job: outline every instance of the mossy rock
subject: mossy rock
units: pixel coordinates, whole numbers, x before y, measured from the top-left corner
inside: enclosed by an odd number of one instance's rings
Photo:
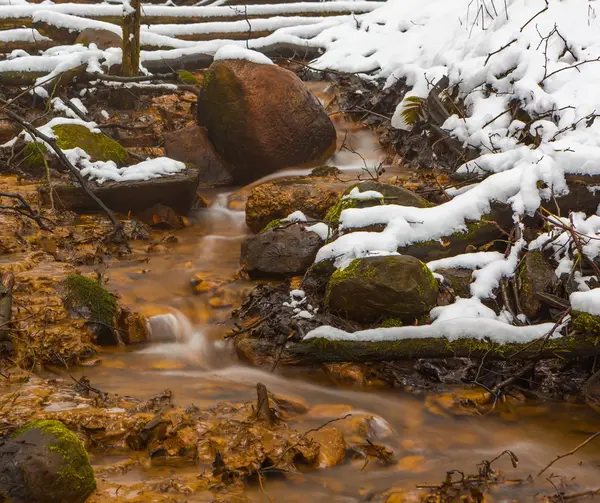
[[[55,420],[36,420],[27,424],[8,439],[4,439],[0,445],[0,495],[12,501],[25,501],[33,503],[83,503],[94,490],[96,486],[94,474],[85,447],[76,435],[66,428],[64,424]]]
[[[368,322],[387,317],[397,318],[404,322],[412,322],[426,314],[436,305],[438,290],[438,282],[424,263],[410,256],[386,256],[356,259],[344,269],[339,269],[332,275],[327,288],[326,303],[330,309],[350,319],[362,322]]]
[[[119,166],[127,165],[129,160],[129,155],[126,149],[116,141],[101,133],[95,133],[85,126],[77,124],[57,124],[52,129],[57,138],[56,141],[57,146],[64,150],[71,149],[78,147],[82,149],[91,157],[92,161],[113,161]]]
[[[323,165],[325,166],[320,166],[313,169],[312,170],[309,176],[314,177],[329,177],[339,175],[343,172],[338,168],[334,166]]]
[[[589,313],[578,311],[573,311],[571,315],[573,328],[578,332],[583,334],[600,336],[600,316],[593,315]]]
[[[115,319],[117,312],[117,302],[112,294],[101,283],[80,274],[69,274],[63,282],[65,293],[63,298],[63,302],[66,308],[91,322],[96,323],[109,327],[113,327],[115,323]]]

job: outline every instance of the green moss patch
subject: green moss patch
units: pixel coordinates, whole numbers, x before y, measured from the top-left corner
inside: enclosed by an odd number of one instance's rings
[[[279,227],[281,224],[281,219],[274,219],[265,226],[260,232],[264,232],[269,230],[273,228]]]
[[[114,296],[109,293],[103,285],[99,282],[78,274],[70,274],[63,282],[66,291],[63,300],[65,307],[70,310],[73,309],[78,311],[85,310],[89,310],[90,317],[89,321],[100,323],[112,327],[114,323],[117,311],[117,304]]]
[[[57,138],[56,141],[57,146],[64,150],[80,147],[91,157],[93,161],[113,161],[118,165],[122,166],[127,164],[129,160],[129,155],[126,149],[117,142],[102,133],[95,133],[91,131],[85,126],[77,124],[58,124],[52,128]]]
[[[600,316],[596,316],[589,313],[578,311],[572,311],[572,321],[574,329],[581,333],[586,334],[600,335]]]
[[[96,487],[96,483],[93,470],[90,464],[87,452],[81,440],[62,423],[55,420],[36,420],[27,424],[17,431],[14,436],[16,437],[35,429],[39,430],[48,442],[46,448],[51,452],[61,456],[62,470],[58,473],[58,477],[48,488],[49,500],[56,501],[60,495],[72,495],[79,498],[75,500],[70,500],[74,503],[82,503]]]

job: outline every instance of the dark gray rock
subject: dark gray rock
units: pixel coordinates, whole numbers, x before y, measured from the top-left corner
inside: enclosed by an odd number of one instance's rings
[[[289,277],[302,274],[311,266],[319,249],[324,243],[316,233],[305,230],[303,224],[295,224],[288,227],[270,229],[248,239],[242,244],[241,253],[241,264],[244,270],[252,277]]]

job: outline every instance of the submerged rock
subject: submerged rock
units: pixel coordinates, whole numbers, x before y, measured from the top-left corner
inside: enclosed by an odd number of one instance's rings
[[[316,464],[319,468],[329,468],[343,463],[346,458],[346,445],[344,436],[338,428],[334,427],[328,428],[312,432],[307,435],[308,439],[315,442],[319,445],[319,452],[317,457]]]
[[[295,211],[302,211],[306,216],[316,219],[323,219],[329,210],[347,187],[348,185],[332,178],[320,179],[312,176],[283,179],[259,185],[253,188],[249,195],[246,205],[246,225],[254,232],[259,232],[274,220],[285,218]]]
[[[94,473],[89,461],[87,453],[82,442],[58,420],[39,420],[28,423],[13,436],[0,442],[0,495],[16,502],[41,503],[83,503],[94,490],[96,486]]]
[[[292,276],[304,273],[312,264],[320,247],[324,244],[322,240],[316,233],[305,230],[303,224],[294,224],[288,227],[269,229],[249,238],[242,244],[241,253],[241,264],[244,269],[251,277],[272,276]]]
[[[216,151],[214,147],[208,138],[204,129],[194,124],[181,129],[164,134],[164,146],[166,155],[171,158],[192,165],[200,171],[200,183],[208,185],[224,185],[231,184],[233,180],[228,170],[227,164]]]
[[[156,204],[138,214],[138,216],[143,223],[157,228],[166,229],[180,229],[186,227],[187,221],[185,218],[178,214],[171,208],[162,204]]]
[[[331,310],[357,321],[375,321],[384,317],[394,317],[411,322],[417,318],[428,313],[436,305],[438,285],[431,272],[424,263],[410,256],[387,256],[385,257],[371,257],[355,260],[343,270],[337,270],[332,276],[328,284],[326,301]]]
[[[295,74],[276,65],[260,64],[242,60],[221,60],[213,63],[206,74],[202,91],[198,100],[198,123],[206,129],[208,136],[220,154],[232,165],[231,174],[236,182],[247,183],[282,168],[323,161],[333,153],[336,143],[336,130],[320,103]]]

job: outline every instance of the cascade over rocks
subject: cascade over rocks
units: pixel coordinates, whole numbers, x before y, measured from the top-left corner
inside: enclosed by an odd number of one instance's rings
[[[249,238],[242,244],[241,253],[241,264],[245,271],[252,277],[275,276],[291,276],[303,274],[312,264],[320,247],[324,244],[322,239],[315,233],[304,229],[303,224],[295,224],[282,228],[272,228]]]
[[[94,473],[89,461],[87,453],[82,442],[58,420],[39,420],[28,423],[13,436],[0,442],[0,495],[8,497],[10,501],[36,503],[83,503],[96,487]]]
[[[356,259],[343,270],[337,270],[330,279],[327,291],[327,304],[331,310],[350,319],[358,321],[374,321],[387,317],[392,317],[410,321],[428,313],[436,305],[438,289],[438,284],[431,272],[424,263],[413,257],[407,256],[386,256]]]
[[[211,65],[204,79],[204,84],[198,100],[198,123],[206,129],[209,138],[226,161],[232,165],[231,174],[237,183],[247,183],[283,168],[312,163],[316,164],[330,156],[334,151],[336,143],[336,131],[330,119],[318,100],[294,73],[274,65],[258,64],[242,60],[218,60]]]

